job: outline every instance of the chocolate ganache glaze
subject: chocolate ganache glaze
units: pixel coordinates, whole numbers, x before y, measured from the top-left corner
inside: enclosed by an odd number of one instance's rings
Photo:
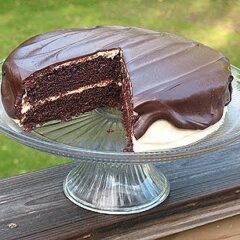
[[[173,34],[132,27],[108,26],[88,28],[59,30],[36,36],[24,42],[10,54],[4,63],[3,68],[2,98],[5,109],[11,118],[15,118],[15,105],[18,99],[23,96],[22,81],[30,77],[35,72],[53,64],[96,52],[100,50],[121,48],[132,86],[132,99],[135,112],[138,116],[134,125],[134,134],[137,140],[142,136],[153,122],[159,119],[166,119],[177,127],[188,129],[203,129],[217,122],[222,117],[224,106],[231,101],[231,75],[229,61],[219,52],[201,44]]]

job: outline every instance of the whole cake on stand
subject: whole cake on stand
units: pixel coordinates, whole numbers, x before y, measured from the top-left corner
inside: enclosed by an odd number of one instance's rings
[[[39,35],[27,40],[15,49],[3,63],[2,72],[0,117],[0,128],[3,133],[12,138],[34,148],[57,155],[70,157],[80,162],[78,166],[69,173],[64,183],[64,192],[69,199],[78,205],[94,211],[115,214],[126,214],[144,211],[158,205],[168,196],[170,188],[166,177],[150,163],[180,159],[214,150],[239,139],[240,127],[240,106],[239,102],[240,90],[232,75],[228,59],[219,52],[201,44],[173,34],[132,27],[109,26],[88,28],[59,30]],[[237,79],[238,70],[234,67],[234,74]],[[232,83],[234,90],[232,96]]]
[[[51,120],[68,120],[82,113],[101,107],[112,107],[120,109],[123,113],[123,123],[127,140],[124,150],[129,151],[142,151],[155,150],[170,146],[163,142],[162,148],[160,140],[150,136],[152,131],[160,135],[163,127],[168,127],[169,131],[181,137],[186,138],[183,131],[177,131],[181,129],[202,130],[218,122],[223,115],[224,108],[231,100],[231,83],[232,79],[229,62],[221,53],[199,43],[168,33],[164,33],[133,27],[111,27],[101,27],[60,30],[39,35],[27,40],[15,49],[8,57],[3,65],[2,98],[5,109],[9,116],[16,119],[20,126],[27,130],[31,130],[35,127]],[[199,132],[199,136],[206,136],[208,131],[204,133]],[[163,120],[171,123],[169,128]],[[200,139],[195,132],[194,139]],[[193,139],[182,142],[191,143]],[[147,132],[151,125],[151,132]]]

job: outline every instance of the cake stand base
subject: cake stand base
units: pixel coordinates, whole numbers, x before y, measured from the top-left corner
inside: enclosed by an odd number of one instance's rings
[[[169,183],[166,178],[154,165],[148,164],[123,164],[109,163],[85,161],[81,161],[79,165],[70,171],[64,182],[64,193],[72,202],[86,209],[100,213],[113,214],[129,214],[141,212],[150,209],[164,201],[168,196],[170,189]]]

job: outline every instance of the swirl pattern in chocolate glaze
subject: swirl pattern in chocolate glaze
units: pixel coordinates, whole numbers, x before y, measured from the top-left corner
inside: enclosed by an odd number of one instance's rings
[[[222,117],[224,106],[230,102],[231,96],[230,85],[232,80],[229,61],[219,52],[201,44],[172,34],[132,27],[111,26],[113,27],[101,27],[59,30],[36,36],[24,42],[9,55],[3,66],[2,99],[7,112],[11,117],[15,117],[15,103],[22,93],[22,81],[30,77],[33,73],[53,64],[66,61],[70,59],[90,54],[102,50],[121,48],[131,82],[134,111],[138,116],[134,126],[134,134],[137,139],[141,137],[152,123],[159,119],[166,119],[179,128],[194,129],[203,129],[217,122]]]

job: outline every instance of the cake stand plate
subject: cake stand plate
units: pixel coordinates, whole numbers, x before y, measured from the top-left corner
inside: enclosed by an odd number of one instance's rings
[[[78,117],[66,122],[54,121],[48,123],[36,129],[30,133],[24,132],[12,119],[8,117],[0,101],[0,131],[7,136],[26,145],[39,150],[57,155],[71,158],[78,162],[78,166],[71,170],[65,179],[63,187],[65,195],[74,203],[84,208],[97,212],[112,214],[128,214],[140,212],[147,210],[161,203],[167,198],[170,189],[169,184],[165,176],[155,167],[153,163],[159,163],[165,161],[170,161],[184,159],[197,155],[209,152],[216,150],[233,142],[240,138],[240,86],[238,82],[240,78],[240,72],[238,68],[232,66],[232,71],[234,76],[232,101],[228,106],[228,110],[223,124],[218,131],[194,144],[183,147],[155,152],[137,153],[121,152],[126,143],[121,120],[121,112],[114,109],[106,108],[97,109],[93,111],[83,114]]]

